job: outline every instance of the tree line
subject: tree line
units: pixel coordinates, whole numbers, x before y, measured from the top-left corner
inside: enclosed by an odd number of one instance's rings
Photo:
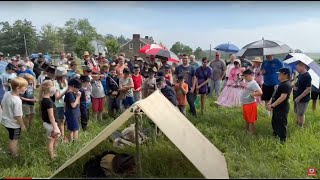
[[[11,56],[17,54],[26,55],[25,46],[26,45],[28,54],[41,52],[43,53],[58,54],[62,51],[69,52],[75,52],[78,56],[78,57],[82,55],[84,51],[94,52],[94,50],[90,43],[92,40],[96,39],[104,42],[108,50],[107,56],[112,56],[119,53],[123,44],[124,44],[131,40],[122,35],[118,37],[111,34],[104,35],[97,33],[96,28],[91,25],[87,18],[79,19],[71,18],[65,22],[64,27],[57,27],[49,23],[41,27],[40,33],[36,28],[31,21],[25,20],[17,20],[11,24],[8,21],[0,22],[0,51]],[[205,56],[210,56],[207,52],[203,50],[199,47],[194,50],[189,46],[185,45],[180,42],[177,42],[169,49],[176,54],[181,53],[190,55],[193,54],[199,59]]]

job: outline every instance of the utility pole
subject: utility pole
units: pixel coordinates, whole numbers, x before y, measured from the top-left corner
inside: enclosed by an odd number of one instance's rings
[[[210,45],[210,50],[209,61],[211,57],[211,43]]]
[[[25,33],[24,36],[24,43],[25,47],[26,57],[28,56],[27,47]]]

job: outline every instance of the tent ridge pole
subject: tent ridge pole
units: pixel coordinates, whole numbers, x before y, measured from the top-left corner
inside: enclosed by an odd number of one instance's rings
[[[139,119],[141,119],[142,118],[140,110],[140,107],[138,107],[134,110],[135,118],[135,134],[136,150],[136,160],[137,170],[137,174],[139,178],[142,178],[142,174],[141,161],[139,142]]]

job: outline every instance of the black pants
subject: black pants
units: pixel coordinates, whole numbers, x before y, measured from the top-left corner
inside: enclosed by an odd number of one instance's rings
[[[196,115],[195,100],[195,94],[193,93],[188,92],[187,95],[187,99],[190,109],[190,111],[194,117]]]
[[[274,111],[273,110],[272,121],[273,134],[275,137],[279,137],[282,142],[286,141],[287,135],[287,123],[288,115],[289,111],[284,112]]]
[[[81,125],[83,130],[86,130],[89,118],[89,108],[80,108],[81,114]]]

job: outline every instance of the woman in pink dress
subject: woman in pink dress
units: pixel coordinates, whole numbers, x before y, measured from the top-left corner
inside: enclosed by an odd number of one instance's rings
[[[263,61],[260,57],[255,57],[255,59],[251,61],[254,62],[253,66],[249,68],[254,72],[254,77],[256,82],[257,82],[261,89],[264,81],[263,80],[263,74],[261,72],[261,65]],[[257,103],[262,104],[261,97],[259,96],[260,97],[256,97],[256,99]]]
[[[218,105],[226,107],[241,107],[241,103],[240,100],[244,85],[242,77],[242,73],[245,69],[246,68],[241,68],[241,62],[239,59],[235,59],[237,60],[234,60],[234,68],[231,69],[230,72],[228,80],[217,101],[216,102]]]

